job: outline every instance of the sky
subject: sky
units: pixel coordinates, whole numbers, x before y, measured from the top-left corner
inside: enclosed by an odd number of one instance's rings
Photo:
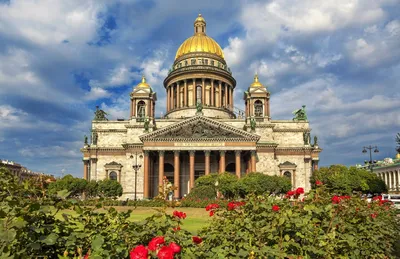
[[[207,21],[207,35],[215,39],[223,49],[226,61],[237,81],[234,97],[234,105],[243,109],[243,92],[252,82],[255,72],[271,93],[271,119],[293,119],[292,111],[305,105],[312,130],[311,136],[317,135],[322,152],[320,156],[320,165],[343,164],[351,166],[370,158],[361,152],[364,146],[377,145],[380,152],[373,155],[373,160],[396,156],[394,137],[400,128],[400,0],[282,0],[260,1],[205,0],[201,1],[183,0],[154,1],[124,0],[115,1],[97,0],[0,0],[0,158],[16,161],[32,170],[56,175],[67,174],[82,176],[83,167],[81,149],[85,135],[89,135],[96,104],[109,114],[110,119],[129,118],[129,94],[144,74],[158,96],[156,115],[165,114],[165,93],[162,83],[173,63],[176,51],[182,42],[193,34],[193,23],[199,12]]]

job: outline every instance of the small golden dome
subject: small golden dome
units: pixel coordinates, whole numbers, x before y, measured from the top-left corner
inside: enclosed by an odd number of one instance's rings
[[[205,19],[203,18],[201,14],[199,14],[195,21],[196,24],[196,22],[200,22],[200,21],[205,23]]]
[[[204,19],[200,13],[195,22],[195,32],[193,36],[185,40],[177,50],[175,59],[176,59],[186,54],[200,52],[214,54],[224,59],[224,55],[222,49],[216,41],[210,37],[206,36],[206,23]],[[196,26],[196,23],[201,21],[203,23]]]
[[[400,159],[400,153],[397,153],[395,157],[396,159]]]
[[[258,74],[255,74],[254,78],[254,82],[252,83],[250,87],[264,87],[259,81]]]
[[[146,81],[146,79],[144,75],[143,74],[141,82],[135,87],[146,88],[150,88],[150,86]]]

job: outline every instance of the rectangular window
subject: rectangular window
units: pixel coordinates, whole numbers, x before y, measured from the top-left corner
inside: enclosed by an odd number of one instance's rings
[[[192,59],[191,61],[191,65],[195,65],[196,63],[196,59]]]
[[[214,60],[211,60],[211,66],[214,66],[215,64]]]
[[[204,62],[205,65],[208,65],[208,59],[205,59]]]

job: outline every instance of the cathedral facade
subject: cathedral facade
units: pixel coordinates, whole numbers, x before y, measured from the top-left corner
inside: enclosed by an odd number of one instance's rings
[[[304,108],[297,111],[294,119],[286,120],[272,120],[270,108],[270,94],[266,86],[261,83],[256,74],[242,97],[246,110],[242,111],[234,106],[233,94],[236,87],[236,82],[225,60],[221,47],[210,37],[206,35],[206,22],[200,14],[194,22],[194,35],[183,42],[177,51],[174,63],[164,83],[167,98],[166,113],[162,118],[155,118],[156,94],[143,76],[142,80],[131,92],[130,118],[126,120],[108,121],[103,111],[97,109],[95,119],[92,123],[92,136],[89,144],[87,140],[82,148],[84,167],[83,174],[85,179],[90,180],[112,179],[120,182],[123,188],[123,195],[121,199],[138,199],[155,197],[161,185],[165,184],[166,179],[175,186],[174,197],[181,198],[193,188],[198,177],[212,173],[228,172],[234,174],[239,178],[250,172],[260,172],[265,174],[290,177],[293,188],[304,187],[306,191],[310,189],[309,180],[313,170],[318,168],[320,150],[315,137],[314,144],[310,143],[310,129]]]

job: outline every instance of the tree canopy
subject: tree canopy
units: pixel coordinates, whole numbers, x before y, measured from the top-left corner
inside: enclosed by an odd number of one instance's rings
[[[351,167],[347,167],[343,165],[332,165],[329,167],[323,167],[318,170],[314,171],[312,178],[312,184],[315,188],[315,183],[317,180],[322,182],[331,192],[341,194],[351,194],[352,192],[373,193],[382,193],[387,192],[387,188],[383,180],[378,177],[375,173],[372,173],[363,168]]]

